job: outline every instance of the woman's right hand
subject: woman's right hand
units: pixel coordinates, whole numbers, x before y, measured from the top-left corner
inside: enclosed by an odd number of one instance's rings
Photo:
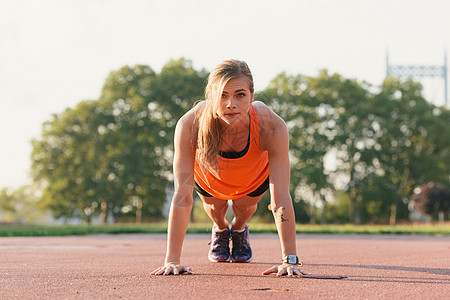
[[[168,263],[163,266],[156,269],[149,274],[152,275],[171,275],[188,274],[192,274],[191,268],[186,266],[183,266],[179,264],[175,263]]]

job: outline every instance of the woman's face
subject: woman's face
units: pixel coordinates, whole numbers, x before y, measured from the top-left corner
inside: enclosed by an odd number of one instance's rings
[[[224,123],[229,125],[244,121],[244,124],[246,124],[248,119],[248,112],[250,108],[250,105],[253,100],[254,95],[250,92],[250,88],[248,80],[245,76],[242,76],[230,79],[225,86],[218,104],[218,108],[216,112],[219,117]]]

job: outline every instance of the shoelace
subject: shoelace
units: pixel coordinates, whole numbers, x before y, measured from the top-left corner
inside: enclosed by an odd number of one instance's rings
[[[244,246],[245,248],[248,244],[247,239],[245,239],[245,232],[243,233],[238,233],[232,236],[234,237],[232,238],[236,237],[238,238],[237,243],[238,241],[239,245],[238,247]]]
[[[215,240],[218,242],[215,244],[219,244],[223,242],[224,243],[228,241],[229,241],[229,236],[227,235],[219,235]],[[210,245],[215,241],[213,239],[207,244]]]

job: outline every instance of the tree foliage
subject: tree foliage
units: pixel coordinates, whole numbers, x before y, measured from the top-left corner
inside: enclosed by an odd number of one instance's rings
[[[448,109],[435,107],[423,98],[420,84],[410,80],[386,79],[381,87],[377,89],[367,84],[344,78],[337,74],[330,75],[324,70],[316,77],[307,77],[299,75],[289,76],[284,73],[279,74],[260,95],[278,113],[287,121],[291,136],[292,172],[291,187],[295,202],[304,201],[309,204],[309,215],[313,223],[317,217],[315,210],[321,209],[321,222],[335,221],[338,216],[331,216],[327,211],[327,205],[336,205],[336,199],[345,199],[336,197],[336,191],[345,190],[349,198],[348,215],[351,222],[360,224],[367,221],[396,223],[397,217],[408,219],[408,198],[415,186],[430,180],[448,181],[450,138],[445,132],[450,131],[449,114]]]
[[[177,120],[187,108],[202,97],[206,71],[195,71],[189,61],[181,59],[176,61],[170,61],[158,75],[149,66],[139,65],[132,67],[126,66],[110,74],[106,80],[100,98],[94,101],[82,101],[74,108],[69,108],[59,115],[53,115],[52,120],[44,123],[41,138],[33,141],[32,167],[35,180],[41,183],[44,190],[42,200],[43,206],[51,209],[56,217],[66,217],[79,216],[89,220],[92,215],[100,214],[101,221],[105,222],[108,214],[114,218],[126,218],[130,213],[135,214],[137,221],[141,221],[143,217],[156,217],[161,215],[161,211],[166,198],[166,189],[171,173],[172,144],[174,127]]]

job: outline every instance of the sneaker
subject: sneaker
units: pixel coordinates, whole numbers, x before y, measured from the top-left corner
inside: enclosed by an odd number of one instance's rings
[[[208,257],[211,262],[226,262],[230,261],[230,250],[229,243],[231,231],[227,229],[222,232],[216,232],[213,226],[212,233],[211,242],[209,243],[210,247]]]
[[[244,263],[250,262],[253,258],[252,254],[252,250],[249,243],[248,232],[248,228],[246,224],[245,230],[241,233],[231,230],[232,250],[231,254],[231,258],[233,262]]]

